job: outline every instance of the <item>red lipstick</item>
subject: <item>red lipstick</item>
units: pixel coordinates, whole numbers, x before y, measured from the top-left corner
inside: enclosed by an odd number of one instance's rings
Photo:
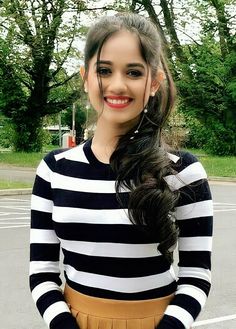
[[[113,96],[108,96],[104,97],[105,103],[110,107],[116,109],[122,109],[128,106],[132,100],[132,98],[125,96],[117,96],[111,95]]]

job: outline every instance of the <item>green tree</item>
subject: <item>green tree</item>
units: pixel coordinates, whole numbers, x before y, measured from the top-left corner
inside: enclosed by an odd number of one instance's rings
[[[79,51],[73,47],[76,40],[85,31],[80,22],[80,14],[86,9],[85,1],[43,0],[11,0],[2,0],[0,8],[0,31],[4,37],[5,43],[9,45],[9,54],[0,52],[2,61],[0,65],[1,75],[5,77],[5,82],[0,82],[1,97],[0,102],[0,110],[12,120],[16,131],[15,146],[16,151],[39,151],[42,147],[41,131],[44,116],[58,112],[65,109],[79,97],[79,90],[70,88],[69,81],[79,73],[77,71],[70,75],[64,69],[73,57],[79,59]]]
[[[192,136],[201,142],[201,146],[213,153],[221,155],[232,154],[236,155],[236,129],[235,100],[236,86],[235,79],[236,65],[235,38],[230,20],[230,11],[226,5],[226,1],[207,1],[198,3],[198,10],[204,18],[202,22],[202,30],[200,44],[189,45],[186,50],[189,54],[189,63],[192,68],[194,77],[190,84],[183,79],[178,82],[182,98],[182,109],[189,115],[197,119],[198,124],[192,126]],[[205,130],[200,127],[199,123],[205,127]],[[202,133],[205,138],[200,138]],[[206,132],[204,136],[203,130]],[[191,124],[194,121],[190,120]]]
[[[195,139],[202,140],[201,146],[214,153],[221,154],[236,154],[236,117],[235,112],[236,78],[235,27],[232,23],[235,13],[232,0],[202,0],[197,2],[193,0],[175,2],[162,0],[158,1],[138,1],[134,0],[129,3],[131,10],[144,14],[148,14],[150,18],[163,34],[172,71],[179,91],[180,101],[179,109],[186,115]],[[192,30],[187,32],[188,21],[192,21]],[[185,35],[185,41],[180,41],[180,34]],[[195,130],[199,131],[198,137]],[[196,29],[199,33],[194,33]]]

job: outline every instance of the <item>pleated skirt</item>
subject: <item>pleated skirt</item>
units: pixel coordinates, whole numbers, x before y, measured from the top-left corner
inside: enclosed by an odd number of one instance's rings
[[[136,301],[116,300],[92,297],[80,293],[70,287],[66,283],[64,292],[64,296],[73,316],[75,317],[80,329],[154,329],[160,321],[167,306],[168,306],[174,295],[170,295],[162,298]]]

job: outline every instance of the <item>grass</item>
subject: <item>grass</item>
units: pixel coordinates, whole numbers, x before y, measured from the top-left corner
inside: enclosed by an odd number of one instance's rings
[[[27,188],[31,188],[32,186],[32,184],[28,183],[21,182],[17,181],[1,180],[0,181],[0,189],[10,189]]]
[[[45,154],[46,153],[31,153],[11,152],[0,152],[0,165],[9,166],[27,167],[31,167],[33,168],[37,167],[38,164]]]
[[[215,156],[207,154],[204,150],[200,149],[189,149],[188,151],[195,155],[197,157],[204,167],[206,171],[208,176],[215,177],[232,177],[236,178],[236,157],[234,156]]]
[[[203,157],[199,157],[199,159],[203,165],[208,175],[208,176],[227,177],[236,177],[236,157],[221,157],[213,156],[215,157],[205,156],[201,156]]]

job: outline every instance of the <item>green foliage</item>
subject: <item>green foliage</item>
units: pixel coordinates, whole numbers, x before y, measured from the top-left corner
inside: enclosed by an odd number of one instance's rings
[[[18,181],[4,180],[0,180],[0,190],[3,189],[15,189],[30,188],[32,187],[32,183],[27,183]]]
[[[208,176],[221,177],[232,177],[236,178],[236,157],[216,156],[204,155],[206,156],[200,157],[200,160],[204,167],[208,175]]]
[[[188,52],[189,61],[193,74],[193,78],[191,82],[184,77],[177,84],[180,91],[181,99],[181,103],[180,107],[184,114],[192,117],[192,121],[188,120],[190,132],[188,144],[192,147],[202,147],[209,152],[213,154],[223,155],[236,154],[235,144],[236,142],[236,117],[235,113],[236,99],[236,80],[235,76],[236,66],[236,52],[230,51],[223,60],[219,42],[217,42],[209,32],[207,35],[202,38],[202,44],[189,45],[184,51]]]
[[[210,154],[223,156],[230,155],[236,155],[236,143],[235,132],[230,129],[226,129],[220,121],[216,121],[209,119],[203,124],[198,120],[190,116],[186,119],[186,124],[188,131],[187,139],[185,144],[187,148],[194,148],[201,149],[201,148],[205,150]]]
[[[131,10],[141,13],[148,14],[151,20],[163,31],[164,41],[167,45],[167,53],[172,72],[178,88],[180,100],[179,110],[187,117],[189,133],[188,145],[202,147],[215,154],[235,154],[236,126],[235,104],[236,94],[236,56],[235,15],[235,0],[201,0],[197,1],[191,0],[179,0],[176,7],[174,1],[161,0],[159,4],[161,11],[160,13],[152,0],[146,1],[131,1]],[[180,36],[185,40],[181,42]],[[188,121],[190,116],[192,121]]]
[[[10,148],[12,147],[15,134],[14,131],[11,121],[7,118],[6,118],[2,115],[0,115],[0,148]]]
[[[0,32],[3,32],[4,40],[0,40],[0,110],[12,120],[16,135],[14,141],[15,150],[36,151],[42,149],[43,142],[42,125],[44,116],[58,112],[65,109],[77,99],[79,95],[78,89],[72,89],[68,83],[79,72],[75,72],[71,75],[63,68],[67,66],[67,58],[79,56],[79,52],[73,48],[73,43],[83,30],[78,28],[79,12],[85,10],[85,1],[80,1],[77,5],[72,1],[64,1],[56,0],[48,2],[42,1],[32,2],[3,0],[0,9]],[[63,20],[63,15],[72,8],[74,13],[67,22]]]
[[[54,146],[59,146],[59,140],[60,138],[59,133],[55,133],[51,135],[51,144]]]
[[[226,80],[226,68],[219,54],[219,49],[217,44],[214,40],[206,38],[201,45],[194,45],[188,46],[189,56],[189,63],[193,73],[193,78],[189,84],[189,80],[184,78],[177,82],[177,85],[180,91],[182,98],[182,106],[186,112],[190,112],[193,114],[197,113],[198,117],[204,117],[207,115],[213,115],[221,119],[225,108],[224,92]]]
[[[25,104],[26,100],[25,94],[22,88],[21,84],[17,75],[13,64],[9,58],[11,54],[12,50],[3,39],[0,38],[0,50],[1,48],[0,55],[0,112],[11,118],[15,115],[17,115],[17,111]]]
[[[227,113],[227,120],[228,126],[232,128],[232,129],[236,129],[236,116],[235,112],[236,104],[236,50],[234,51],[233,51],[227,56],[225,60],[225,64],[227,69],[227,79],[225,91],[226,97],[226,103],[227,107],[231,109],[231,110],[232,111]]]
[[[235,131],[232,130],[228,128],[228,129],[225,128],[222,123],[213,121],[211,121],[210,132],[206,144],[205,149],[211,154],[219,155],[223,156],[228,155],[236,155],[236,140],[235,135],[236,137]]]
[[[7,165],[23,167],[29,167],[36,168],[45,154],[46,153],[41,152],[35,153],[37,152],[30,153],[32,152],[3,152],[1,153],[0,154],[0,164],[3,165]]]
[[[71,125],[71,112],[72,104],[82,98],[81,91],[81,83],[78,77],[78,71],[70,75],[67,68],[69,63],[80,60],[80,51],[73,46],[78,38],[83,38],[87,31],[87,27],[81,24],[81,18],[89,16],[93,18],[105,12],[110,14],[109,10],[124,11],[129,7],[133,11],[149,16],[165,34],[165,42],[167,46],[167,52],[177,84],[181,101],[179,108],[187,117],[191,116],[194,123],[189,123],[189,143],[193,145],[199,145],[216,154],[235,154],[236,117],[235,113],[236,103],[236,59],[234,21],[233,9],[235,4],[233,0],[196,1],[192,0],[179,0],[180,12],[172,1],[164,0],[160,2],[161,10],[151,1],[113,1],[97,10],[94,1],[66,1],[56,0],[48,1],[2,0],[0,8],[0,69],[0,112],[4,113],[11,121],[14,128],[14,146],[16,150],[35,151],[42,149],[44,141],[42,126],[45,116],[62,112],[65,124]],[[79,136],[85,119],[84,103],[82,100],[78,105],[76,123],[77,136]],[[182,27],[183,36],[188,37],[186,42],[182,42],[178,35]],[[195,28],[188,32],[190,20]]]
[[[205,144],[208,134],[207,128],[203,125],[196,119],[191,116],[186,116],[186,121],[187,137],[185,143],[185,145],[187,148],[204,149]]]

